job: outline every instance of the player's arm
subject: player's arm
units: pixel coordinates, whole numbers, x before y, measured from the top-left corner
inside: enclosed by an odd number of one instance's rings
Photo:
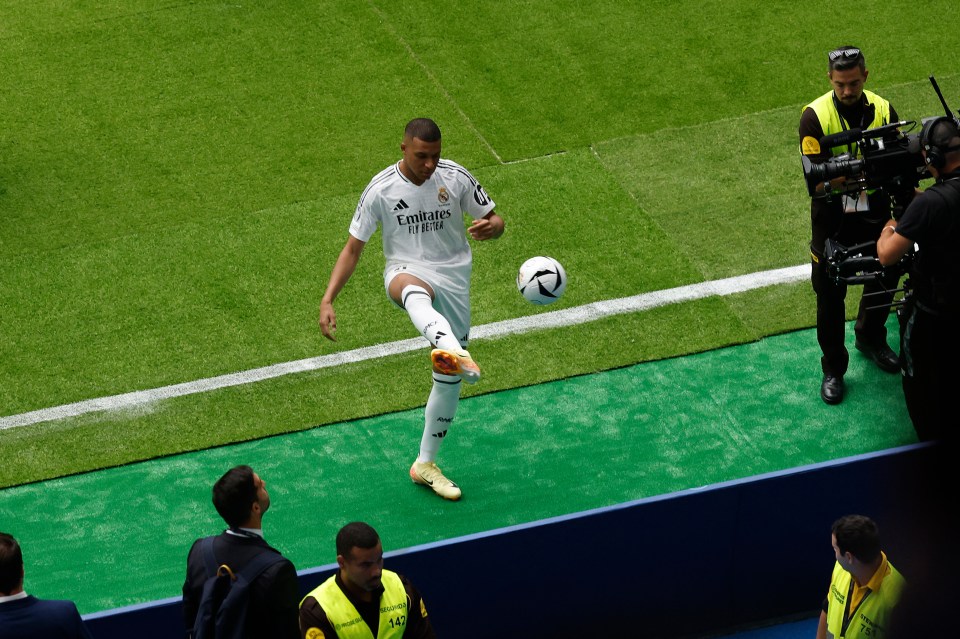
[[[350,235],[333,268],[328,285],[320,303],[319,326],[324,336],[335,342],[336,318],[333,306],[334,301],[353,273],[365,246],[364,242]]]
[[[503,234],[505,226],[505,221],[494,211],[492,211],[480,219],[474,220],[468,230],[471,236],[475,240],[480,241],[499,238]]]

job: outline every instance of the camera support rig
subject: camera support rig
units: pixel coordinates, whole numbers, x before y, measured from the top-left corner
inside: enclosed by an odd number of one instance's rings
[[[878,282],[884,290],[873,293],[866,293],[865,296],[874,295],[904,293],[900,299],[895,299],[889,307],[897,308],[905,304],[911,292],[909,279],[905,280],[902,287],[888,290],[884,284],[888,277],[896,276],[897,280],[909,271],[914,257],[913,250],[907,252],[897,263],[884,267],[875,255],[876,243],[871,241],[849,247],[845,247],[828,238],[825,244],[825,253],[828,275],[835,284],[848,284],[857,285]],[[888,305],[868,306],[868,310],[884,307]]]

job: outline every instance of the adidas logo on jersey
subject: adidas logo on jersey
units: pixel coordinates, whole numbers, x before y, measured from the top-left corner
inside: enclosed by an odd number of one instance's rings
[[[402,198],[395,206],[392,210],[394,211],[398,211],[407,209],[410,207],[409,206]]]

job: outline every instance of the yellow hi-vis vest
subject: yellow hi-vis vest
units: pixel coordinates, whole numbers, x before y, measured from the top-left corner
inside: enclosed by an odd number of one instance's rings
[[[848,601],[852,591],[852,575],[836,563],[833,572],[829,595],[829,604],[827,616],[827,639],[854,639],[858,638],[883,639],[886,635],[891,612],[900,599],[905,583],[904,577],[889,563],[890,573],[882,580],[880,589],[866,593],[856,609],[851,611],[845,628],[844,617]]]
[[[807,108],[813,109],[818,118],[822,128],[824,136],[836,133],[840,133],[851,128],[848,124],[842,122],[833,100],[834,91],[830,91],[804,107],[801,112]],[[888,124],[890,120],[890,106],[889,101],[865,89],[862,94],[866,97],[868,105],[875,105],[875,112],[873,121],[869,124],[868,128],[874,128]],[[836,155],[848,151],[845,146],[831,148],[831,155]],[[858,145],[854,145],[852,156],[857,157],[861,156]]]
[[[340,639],[400,639],[403,635],[406,627],[408,615],[408,598],[402,582],[396,573],[383,569],[381,579],[385,590],[379,602],[379,627],[375,638],[359,613],[336,583],[334,575],[329,578],[305,597],[314,597],[320,605]]]

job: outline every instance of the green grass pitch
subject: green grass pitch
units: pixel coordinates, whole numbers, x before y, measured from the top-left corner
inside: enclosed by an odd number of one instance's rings
[[[825,52],[849,41],[864,48],[871,73],[868,86],[891,99],[903,117],[914,119],[941,112],[926,76],[935,74],[954,108],[960,107],[960,79],[952,56],[960,44],[942,20],[952,4],[894,2],[837,15],[835,3],[573,2],[289,2],[274,4],[140,0],[98,3],[41,1],[0,4],[0,415],[6,416],[77,401],[171,384],[410,337],[408,322],[382,296],[378,236],[338,302],[339,342],[325,342],[316,326],[317,305],[361,189],[376,171],[397,159],[401,126],[413,116],[431,115],[444,130],[444,154],[471,168],[494,198],[508,225],[504,239],[475,247],[474,321],[477,325],[541,312],[522,301],[513,288],[514,269],[530,255],[550,254],[563,261],[572,281],[557,309],[805,262],[808,208],[797,156],[796,125],[802,105],[827,90]],[[419,360],[410,355],[119,412],[101,413],[0,431],[0,487],[423,405],[426,391],[413,377]],[[744,296],[730,303],[693,305],[591,326],[475,343],[475,349],[495,374],[475,394],[743,342],[813,324],[813,295],[802,283]],[[402,380],[388,388],[377,377]]]

